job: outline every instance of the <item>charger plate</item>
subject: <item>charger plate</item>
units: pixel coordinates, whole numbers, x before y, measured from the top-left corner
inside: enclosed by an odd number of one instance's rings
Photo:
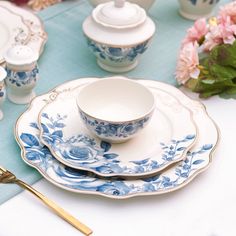
[[[197,130],[193,122],[191,113],[170,95],[157,88],[151,89],[155,97],[157,105],[152,118],[147,127],[136,137],[125,143],[119,144],[112,144],[102,141],[89,132],[80,117],[76,101],[76,97],[81,90],[81,85],[79,88],[61,93],[42,109],[39,115],[38,125],[41,131],[40,136],[41,142],[48,147],[51,153],[62,163],[76,169],[90,171],[98,175],[106,177],[117,176],[144,176],[159,172],[170,165],[185,158],[185,155],[194,143],[196,139]]]
[[[201,103],[190,99],[177,89],[169,85],[163,83],[152,81],[139,81],[150,88],[158,88],[176,97],[176,103],[180,99],[181,103],[189,108],[193,113],[193,118],[198,127],[199,137],[195,145],[187,155],[186,159],[174,165],[167,170],[161,173],[148,178],[142,178],[135,180],[125,180],[121,178],[101,178],[89,172],[77,170],[66,166],[62,164],[53,157],[48,148],[41,143],[39,139],[39,130],[37,122],[38,114],[40,110],[51,99],[55,98],[59,93],[73,87],[82,86],[95,79],[80,79],[65,83],[48,93],[44,95],[35,98],[28,109],[18,118],[15,128],[15,137],[21,149],[21,155],[23,160],[29,165],[36,169],[49,181],[55,185],[64,189],[78,193],[95,194],[116,199],[122,199],[142,195],[157,195],[174,191],[183,187],[201,172],[207,169],[212,161],[213,153],[217,146],[219,138],[219,132],[217,127],[213,121],[208,115],[204,107]]]
[[[32,12],[23,8],[18,7],[8,1],[0,1],[0,12],[2,8],[3,9],[7,10],[18,17],[20,17],[24,23],[28,28],[30,32],[27,42],[25,42],[26,45],[32,48],[32,49],[40,54],[43,52],[44,46],[47,40],[47,33],[45,32],[43,24],[40,18]],[[2,60],[0,63],[4,62]],[[7,18],[10,19],[12,18]]]
[[[29,28],[24,22],[22,17],[18,15],[16,15],[7,9],[3,7],[0,7],[0,62],[1,64],[4,60],[3,55],[9,47],[10,47],[17,44],[25,44],[30,36],[30,32]]]

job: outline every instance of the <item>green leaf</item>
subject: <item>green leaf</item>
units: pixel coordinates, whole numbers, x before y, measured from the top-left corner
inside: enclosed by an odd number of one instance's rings
[[[236,94],[228,94],[225,92],[224,92],[219,95],[221,98],[228,99],[236,99]]]
[[[227,95],[232,96],[236,93],[236,42],[232,45],[225,44],[223,45],[219,45],[213,48],[213,49],[208,55],[204,55],[204,57],[200,57],[200,65],[201,71],[200,75],[198,79],[191,79],[184,85],[194,92],[200,93],[200,97],[206,98],[220,93],[223,97]]]
[[[209,79],[204,79],[200,81],[205,84],[210,84],[210,85],[215,83],[216,81],[217,80]]]
[[[233,45],[225,44],[215,47],[211,53],[212,55],[213,53],[218,64],[222,65],[223,66],[230,66],[236,68],[236,42],[234,42]]]

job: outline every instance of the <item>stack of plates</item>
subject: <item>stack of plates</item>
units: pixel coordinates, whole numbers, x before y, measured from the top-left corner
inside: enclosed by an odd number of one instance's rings
[[[214,122],[208,115],[202,104],[189,98],[173,86],[154,81],[142,80],[137,81],[146,86],[154,93],[157,106],[150,124],[142,132],[139,136],[123,144],[112,144],[99,140],[90,133],[83,124],[80,119],[76,102],[76,96],[84,86],[99,78],[85,78],[68,82],[41,96],[35,98],[26,112],[21,115],[16,124],[15,131],[16,139],[22,149],[22,157],[25,162],[39,171],[47,180],[60,187],[74,192],[101,195],[112,198],[126,198],[141,195],[155,195],[174,191],[186,185],[198,174],[207,168],[212,160],[212,154],[218,144],[218,130]]]
[[[18,7],[12,4],[7,1],[0,1],[0,64],[4,62],[3,56],[6,50],[12,46],[18,44],[22,44],[30,46],[33,50],[41,54],[47,39],[47,35],[44,30],[43,25],[40,19],[34,14],[24,9]]]

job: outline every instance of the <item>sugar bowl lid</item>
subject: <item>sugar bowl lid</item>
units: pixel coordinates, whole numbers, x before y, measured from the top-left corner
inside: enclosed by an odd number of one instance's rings
[[[4,56],[6,62],[10,64],[17,65],[27,65],[33,63],[37,61],[39,56],[37,52],[36,52],[31,48],[25,45],[17,45],[10,48],[6,51],[6,52]]]
[[[123,29],[135,27],[145,22],[145,21],[147,17],[145,10],[138,5],[137,4],[133,4],[124,0],[115,0],[102,4],[98,5],[93,11],[92,13],[92,17],[95,22],[106,27],[109,27],[119,29]]]
[[[4,80],[6,78],[7,74],[6,70],[2,67],[0,65],[0,82]]]

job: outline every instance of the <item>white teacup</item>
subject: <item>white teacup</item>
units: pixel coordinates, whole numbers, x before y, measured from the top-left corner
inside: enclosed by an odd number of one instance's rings
[[[207,18],[210,17],[214,8],[217,4],[220,1],[218,0],[204,0],[206,1],[200,0],[178,0],[180,5],[180,7],[179,11],[182,17],[192,20],[195,20],[203,17]]]

